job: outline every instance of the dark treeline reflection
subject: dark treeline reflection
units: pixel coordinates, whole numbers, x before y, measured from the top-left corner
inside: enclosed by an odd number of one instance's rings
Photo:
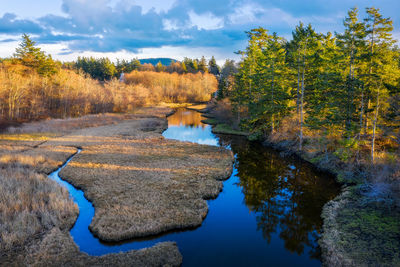
[[[301,255],[306,247],[310,247],[310,258],[319,258],[320,254],[317,241],[322,227],[321,213],[323,205],[336,196],[339,192],[339,188],[335,183],[333,178],[318,172],[309,164],[296,158],[284,158],[276,151],[264,147],[259,143],[253,143],[239,137],[235,138],[219,135],[221,145],[230,145],[236,156],[235,165],[238,171],[239,183],[243,193],[246,206],[256,214],[257,228],[262,231],[265,241],[270,243],[272,234],[277,233],[284,242],[286,249]]]

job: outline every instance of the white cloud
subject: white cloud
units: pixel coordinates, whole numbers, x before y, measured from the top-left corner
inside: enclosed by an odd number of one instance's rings
[[[124,50],[122,50],[115,52],[104,52],[82,51],[74,51],[70,50],[70,43],[65,41],[51,44],[43,44],[37,45],[46,53],[52,55],[53,59],[64,61],[75,61],[78,56],[93,57],[107,57],[114,62],[118,59],[146,58],[169,57],[178,60],[183,60],[185,57],[200,58],[204,55],[208,61],[212,55],[214,55],[218,64],[223,65],[223,64],[227,58],[239,60],[239,56],[233,53],[234,48],[228,49],[224,47],[198,47],[176,46],[164,46],[156,48],[145,48],[141,49],[136,53]],[[16,48],[20,42],[20,36],[1,34],[0,35],[0,57],[4,58],[12,56]],[[1,42],[4,40],[15,40],[17,41]]]
[[[393,40],[394,38],[397,42],[397,45],[400,45],[400,31],[395,31],[397,32],[393,32]]]
[[[172,31],[180,29],[182,27],[179,27],[177,22],[174,20],[168,19],[164,19],[163,22],[163,26],[165,30]]]
[[[162,12],[166,12],[172,8],[176,1],[174,0],[150,0],[152,1],[146,0],[111,0],[110,2],[110,6],[112,6],[115,10],[122,9],[127,9],[133,6],[140,6],[142,9],[142,14],[146,13],[152,9],[156,12],[158,13]]]
[[[7,42],[5,43],[0,43],[0,57],[2,58],[11,57],[15,51],[15,49],[18,45],[18,42]]]
[[[219,18],[215,16],[211,13],[210,12],[199,15],[192,11],[190,11],[189,14],[190,19],[192,26],[196,26],[200,29],[208,30],[212,30],[219,29],[224,27],[224,20],[223,18]]]
[[[62,0],[35,0],[34,2],[31,0],[19,0],[15,1],[9,0],[0,0],[0,16],[4,15],[4,13],[15,13],[18,17],[22,17],[26,19],[32,19],[40,17],[49,14],[57,15],[62,16],[63,14],[61,8]]]
[[[254,4],[246,4],[235,9],[234,13],[229,16],[229,19],[232,24],[242,24],[251,23],[257,21],[257,12],[261,12],[265,9],[263,9],[259,6]]]
[[[267,27],[273,25],[279,25],[283,23],[290,26],[296,25],[300,19],[294,17],[290,14],[286,12],[281,9],[273,7],[271,8],[264,8],[254,3],[251,3],[240,6],[235,9],[234,13],[229,16],[229,20],[232,24],[236,24],[240,25],[252,23],[258,23]]]

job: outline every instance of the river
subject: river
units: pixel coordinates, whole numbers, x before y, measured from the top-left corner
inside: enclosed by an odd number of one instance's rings
[[[72,196],[79,206],[80,214],[70,233],[80,250],[92,255],[99,255],[148,247],[163,241],[176,241],[183,256],[183,266],[321,266],[318,242],[322,227],[321,211],[324,204],[335,197],[341,190],[332,177],[317,171],[309,164],[295,157],[281,157],[279,153],[258,143],[249,142],[245,138],[225,135],[214,135],[211,131],[211,126],[201,123],[203,117],[198,112],[181,108],[174,114],[168,118],[168,128],[162,135],[167,138],[217,146],[223,146],[233,150],[235,157],[235,162],[233,172],[230,178],[224,182],[223,190],[216,200],[208,200],[209,212],[202,225],[194,230],[171,232],[148,239],[137,239],[115,244],[104,243],[92,235],[88,228],[94,214],[94,207],[84,196],[82,191],[75,188],[70,184],[60,179],[58,173],[62,167],[48,176],[66,186]]]

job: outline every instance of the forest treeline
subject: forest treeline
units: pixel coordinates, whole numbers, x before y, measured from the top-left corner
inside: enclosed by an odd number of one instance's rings
[[[253,139],[261,139],[291,133],[290,137],[296,142],[298,150],[302,150],[304,145],[316,139],[321,151],[333,152],[344,161],[350,159],[359,160],[360,152],[369,149],[370,160],[375,161],[377,142],[381,151],[385,149],[389,152],[398,151],[400,141],[400,51],[397,47],[391,33],[393,29],[393,21],[380,15],[379,9],[367,8],[364,20],[360,20],[357,8],[352,8],[344,21],[344,33],[326,34],[316,32],[311,25],[300,24],[292,31],[292,40],[288,41],[274,33],[270,34],[265,28],[258,28],[247,32],[249,40],[246,50],[238,52],[242,57],[232,86],[220,86],[219,96],[230,100],[236,123],[250,132]],[[338,147],[344,148],[338,151]]]
[[[281,150],[281,155],[296,154],[318,167],[335,175],[338,181],[344,183],[341,194],[325,205],[321,216],[324,220],[322,236],[319,240],[324,266],[399,266],[399,258],[400,178],[400,51],[392,37],[393,25],[391,18],[385,18],[377,8],[367,8],[361,19],[357,8],[352,8],[344,20],[344,31],[324,34],[316,32],[312,26],[299,23],[292,32],[292,40],[287,40],[261,27],[248,32],[248,44],[245,50],[237,52],[243,57],[231,75],[226,77],[227,84],[220,82],[218,94],[219,100],[209,105],[209,110],[220,132],[237,130],[249,132],[249,139],[257,139],[268,145]],[[305,183],[297,177],[295,183]],[[297,198],[294,191],[290,198]]]
[[[138,106],[153,105],[163,102],[198,102],[211,100],[212,95],[217,89],[218,83],[214,75],[207,72],[186,73],[174,72],[157,72],[153,69],[140,72],[136,70],[127,73],[122,81],[112,76],[105,79],[88,74],[80,68],[71,66],[67,68],[59,62],[55,61],[38,48],[28,35],[23,35],[22,41],[13,57],[0,60],[0,122],[25,121],[51,117],[71,117],[104,112],[131,112]],[[106,59],[94,60],[97,69],[103,64],[107,65],[110,61]]]
[[[142,63],[137,59],[127,60],[117,60],[116,63],[111,62],[110,59],[106,58],[80,57],[74,62],[66,62],[63,64],[65,68],[74,69],[79,69],[88,74],[94,79],[103,80],[109,80],[113,78],[119,78],[122,73],[129,73],[133,71],[143,71],[160,72],[184,74],[189,73],[195,74],[198,73],[210,73],[216,76],[220,75],[220,69],[216,62],[215,58],[213,57],[207,62],[204,56],[200,59],[184,58],[183,62],[176,61],[167,66],[163,65],[160,60],[155,66],[149,63],[140,64]]]

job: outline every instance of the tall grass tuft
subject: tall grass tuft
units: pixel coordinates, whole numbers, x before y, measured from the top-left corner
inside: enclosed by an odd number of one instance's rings
[[[16,247],[21,247],[27,242],[44,232],[56,227],[63,228],[70,227],[71,223],[78,211],[77,207],[69,197],[67,191],[56,183],[45,176],[37,173],[30,167],[26,165],[35,164],[35,159],[23,157],[21,165],[17,162],[19,157],[11,156],[3,156],[0,161],[0,251],[6,251]]]

